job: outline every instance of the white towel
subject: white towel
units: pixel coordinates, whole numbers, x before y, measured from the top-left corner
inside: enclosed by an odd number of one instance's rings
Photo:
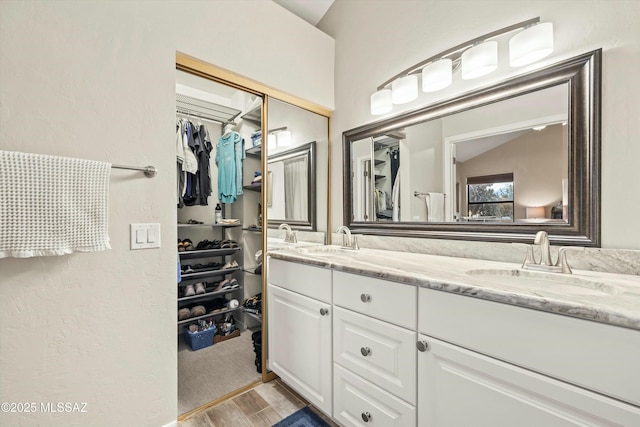
[[[428,222],[444,222],[444,193],[434,193],[428,192],[425,198],[427,209],[427,218]]]
[[[110,249],[108,233],[108,194],[110,163],[46,155],[25,153],[0,150],[0,258],[9,257],[19,258],[68,254],[76,251],[81,252],[101,251]]]

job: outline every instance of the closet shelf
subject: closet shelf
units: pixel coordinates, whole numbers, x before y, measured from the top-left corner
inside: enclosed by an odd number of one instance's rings
[[[377,166],[383,164],[387,163],[385,162],[387,161],[381,160],[375,159],[374,165],[375,164]]]
[[[246,227],[248,228],[243,228],[244,231],[259,232],[261,233],[262,232],[262,228],[260,227]]]
[[[252,313],[245,311],[243,311],[245,315],[256,320],[261,323],[262,323],[262,317],[257,315],[257,314]]]
[[[261,112],[261,105],[257,105],[256,107],[241,116],[242,119],[258,123],[261,123],[262,119]]]
[[[262,146],[258,145],[247,149],[245,150],[245,154],[250,157],[262,158],[261,157]]]
[[[235,118],[239,116],[242,111],[233,108],[213,103],[200,99],[180,94],[176,94],[176,112],[188,116],[192,115],[197,117],[214,121],[220,123],[226,123],[233,122]]]
[[[252,184],[243,186],[243,190],[244,189],[252,191],[261,192],[262,187],[261,183],[256,183],[258,184]]]
[[[204,319],[217,316],[223,314],[229,313],[236,312],[240,310],[240,308],[235,308],[237,309],[228,309],[206,314],[201,316],[191,317],[187,319],[183,320],[181,320],[177,322],[178,326],[188,324],[196,321],[202,319]]]
[[[183,297],[177,299],[178,303],[185,302],[193,302],[208,299],[213,296],[219,296],[227,294],[232,292],[239,291],[243,291],[243,286],[232,289],[228,289],[212,292],[208,292],[204,294],[194,295],[195,296]]]
[[[198,224],[183,224],[179,223],[176,225],[180,228],[201,227],[212,227],[216,228],[217,227],[225,228],[238,227],[242,225],[240,224],[214,224],[210,223]]]
[[[181,259],[191,259],[223,256],[230,255],[241,250],[240,248],[226,248],[222,249],[218,249],[198,250],[178,252]]]
[[[223,276],[232,273],[232,272],[240,270],[240,267],[235,267],[233,268],[222,269],[216,270],[210,270],[198,272],[190,273],[182,273],[180,277],[184,280],[193,279],[198,279],[210,277]]]
[[[376,180],[386,178],[386,176],[384,175],[380,175],[376,174],[375,177]]]

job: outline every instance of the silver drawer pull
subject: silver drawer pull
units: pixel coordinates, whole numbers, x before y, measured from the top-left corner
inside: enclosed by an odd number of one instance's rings
[[[427,341],[418,341],[416,344],[417,349],[422,352],[424,352],[428,350],[429,348],[429,343],[428,345]]]
[[[368,347],[362,347],[360,351],[361,351],[362,356],[366,357],[370,355],[371,355],[371,349]]]
[[[370,413],[368,412],[363,412],[361,415],[362,420],[366,423],[367,422],[369,422],[372,418]]]
[[[366,303],[371,301],[371,296],[368,294],[361,294],[360,298],[363,303]]]
[[[323,316],[325,316],[329,314],[329,309],[321,308],[320,310],[320,314]]]

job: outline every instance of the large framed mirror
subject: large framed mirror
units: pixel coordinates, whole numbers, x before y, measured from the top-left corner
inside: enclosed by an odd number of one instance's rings
[[[344,222],[352,231],[364,234],[510,242],[530,242],[537,231],[545,230],[553,243],[580,246],[600,246],[600,93],[601,49],[562,62],[459,97],[343,132]]]
[[[278,226],[284,222],[297,229],[316,231],[316,194],[315,141],[312,142],[269,156],[267,162],[267,170],[269,175],[267,193],[267,208],[269,213],[268,218],[269,226]]]

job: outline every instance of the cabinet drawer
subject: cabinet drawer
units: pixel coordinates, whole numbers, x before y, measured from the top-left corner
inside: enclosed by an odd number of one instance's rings
[[[347,273],[334,271],[333,277],[334,289],[334,304],[382,320],[410,329],[415,329],[416,323],[417,299],[417,290],[415,286]]]
[[[419,332],[534,371],[640,406],[640,370],[637,365],[640,358],[640,332],[635,330],[489,301],[423,288],[419,289]]]
[[[277,259],[269,258],[268,270],[268,283],[273,284],[327,303],[331,303],[331,270]]]
[[[415,344],[416,340],[416,333],[412,331],[340,308],[335,306],[334,311],[333,338],[334,342],[333,361],[354,372],[366,378],[371,382],[414,405],[416,400],[416,380],[415,376],[417,352]]]
[[[339,366],[335,364],[334,369],[334,418],[343,426],[361,426],[370,424],[375,426],[416,427],[416,410],[414,406],[410,405]]]

